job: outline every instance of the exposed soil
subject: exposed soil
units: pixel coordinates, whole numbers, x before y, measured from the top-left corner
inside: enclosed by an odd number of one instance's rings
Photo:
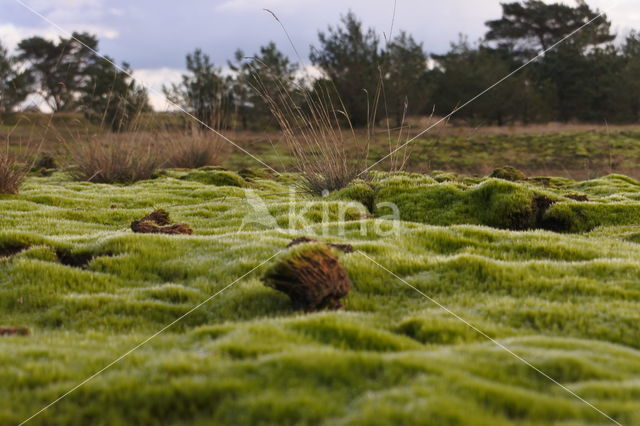
[[[56,255],[58,259],[63,265],[68,266],[79,268],[84,268],[96,257],[101,256],[91,253],[74,253],[68,250],[60,249],[55,249]]]
[[[29,247],[28,245],[18,244],[12,244],[2,247],[0,247],[0,259],[4,258],[8,258],[14,256],[24,250],[28,249]]]

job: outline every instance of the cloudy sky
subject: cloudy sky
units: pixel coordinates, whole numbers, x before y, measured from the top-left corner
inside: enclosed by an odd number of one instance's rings
[[[269,41],[275,41],[291,58],[295,55],[281,27],[263,8],[268,8],[277,14],[287,29],[301,55],[306,59],[310,45],[316,43],[318,31],[338,22],[341,15],[352,9],[368,26],[376,28],[380,33],[390,31],[394,5],[394,0],[184,0],[178,1],[136,0],[0,0],[0,41],[11,49],[23,38],[34,35],[54,38],[61,32],[24,6],[21,2],[67,31],[87,31],[99,35],[101,52],[123,61],[129,62],[136,71],[136,76],[151,89],[154,106],[162,108],[162,96],[156,93],[163,84],[178,80],[184,65],[184,55],[198,46],[209,54],[216,64],[224,65],[238,47],[250,54]],[[446,50],[450,42],[463,33],[474,39],[484,35],[484,21],[501,17],[500,0],[397,0],[395,30],[404,29],[423,42],[427,53],[438,53]],[[589,4],[607,13],[618,33],[625,33],[632,29],[640,29],[640,0],[588,0]]]

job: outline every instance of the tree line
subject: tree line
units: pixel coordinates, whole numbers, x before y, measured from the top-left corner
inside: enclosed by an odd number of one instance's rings
[[[213,64],[209,56],[199,49],[185,56],[187,72],[179,83],[163,87],[164,95],[172,103],[194,115],[206,126],[262,129],[276,125],[267,102],[272,93],[288,97],[304,108],[309,96],[300,96],[301,90],[314,95],[344,112],[345,121],[355,127],[369,125],[386,118],[399,126],[407,115],[446,115],[514,71],[518,72],[475,101],[456,113],[456,117],[475,124],[496,124],[573,121],[633,123],[640,121],[640,33],[633,31],[620,43],[616,44],[610,21],[582,0],[572,6],[558,3],[548,4],[538,0],[502,3],[502,18],[486,22],[487,30],[483,38],[472,43],[462,35],[445,54],[427,54],[422,44],[403,31],[388,40],[367,27],[351,12],[343,16],[339,24],[319,32],[317,45],[311,47],[310,62],[321,74],[315,79],[300,78],[300,65],[286,56],[274,43],[267,44],[249,58],[240,49],[226,65],[226,70]],[[116,131],[127,130],[138,113],[149,109],[147,92],[131,78],[129,65],[123,62],[121,70],[96,54],[98,43],[96,36],[75,32],[73,37],[52,41],[35,36],[19,43],[14,56],[0,45],[0,112],[16,110],[29,95],[39,95],[53,111],[78,111]]]

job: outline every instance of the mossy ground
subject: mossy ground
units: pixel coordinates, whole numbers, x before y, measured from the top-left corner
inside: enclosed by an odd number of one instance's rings
[[[548,178],[515,183],[492,179],[471,179],[450,175],[376,175],[374,181],[323,199],[298,195],[292,209],[288,186],[297,176],[244,180],[213,170],[199,170],[193,180],[187,171],[169,171],[156,179],[125,186],[73,182],[65,173],[29,178],[19,195],[0,196],[0,326],[30,327],[30,336],[0,336],[0,424],[17,424],[167,324],[281,250],[295,237],[316,235],[323,240],[348,243],[473,324],[623,424],[640,424],[640,217],[640,183],[618,175],[582,182]],[[445,312],[357,252],[338,255],[354,285],[341,312],[294,313],[286,296],[262,285],[262,267],[34,419],[32,424],[140,424],[388,424],[479,425],[608,424],[607,419]],[[578,216],[576,228],[560,234],[544,230],[513,231],[496,228],[510,206],[528,208],[531,195],[539,193],[558,200],[546,213]],[[128,224],[158,208],[166,209],[176,222],[189,224],[195,232],[189,236],[132,234]],[[397,201],[404,219],[394,233],[384,236],[375,231],[391,229],[391,222],[354,213],[339,221],[340,208],[353,209],[356,202]],[[278,227],[245,220],[256,194],[261,197]],[[578,202],[565,197],[573,192],[588,195],[589,202]],[[469,209],[487,203],[492,210]]]

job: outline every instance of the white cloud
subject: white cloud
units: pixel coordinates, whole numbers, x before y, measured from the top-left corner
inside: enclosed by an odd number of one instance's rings
[[[179,69],[164,68],[158,69],[141,69],[133,71],[133,76],[138,82],[146,88],[149,94],[150,103],[154,109],[158,111],[171,110],[175,109],[167,102],[162,91],[163,86],[169,86],[173,83],[180,83],[182,74],[185,72]]]
[[[58,0],[54,6],[50,0],[35,0],[28,3],[29,7],[44,16],[55,25],[51,25],[34,14],[34,19],[42,23],[36,27],[18,26],[11,24],[0,25],[0,34],[7,45],[14,47],[20,39],[32,36],[41,36],[48,39],[56,39],[60,36],[68,36],[55,27],[58,26],[67,31],[87,32],[106,39],[117,39],[120,34],[118,30],[104,23],[108,16],[118,16],[124,11],[111,7],[104,6],[104,0]]]
[[[259,11],[264,8],[270,8],[282,6],[291,2],[287,0],[262,0],[258,1],[252,0],[225,0],[221,5],[216,6],[215,10],[220,11],[238,12],[255,11]]]
[[[34,36],[38,36],[52,40],[63,34],[54,28],[37,28],[21,27],[11,24],[0,24],[0,39],[5,47],[12,51],[16,48],[17,44],[22,40],[28,37]]]
[[[22,40],[30,37],[39,36],[49,40],[56,40],[60,37],[69,37],[66,33],[61,31],[54,27],[49,26],[37,27],[23,27],[12,24],[0,24],[0,39],[5,47],[12,51],[16,48],[18,43]],[[73,31],[84,32],[95,34],[100,38],[111,39],[116,39],[119,35],[118,31],[110,28],[98,25],[83,24],[79,24],[71,27]]]

